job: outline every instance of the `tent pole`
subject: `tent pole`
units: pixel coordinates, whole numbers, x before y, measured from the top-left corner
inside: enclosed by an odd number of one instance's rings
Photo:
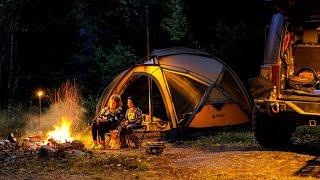
[[[148,78],[148,88],[149,94],[148,92],[149,96],[149,112],[150,122],[154,121],[153,120],[152,104],[152,99],[151,101],[152,95],[152,82],[151,78]]]
[[[149,14],[148,9],[149,11],[149,6],[147,5],[145,6],[146,14],[146,42],[147,60],[150,60],[150,47],[149,32]]]

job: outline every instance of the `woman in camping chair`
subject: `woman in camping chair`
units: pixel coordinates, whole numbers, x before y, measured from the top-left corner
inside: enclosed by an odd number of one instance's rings
[[[142,127],[142,111],[137,107],[136,102],[134,98],[129,96],[127,99],[127,104],[128,108],[126,112],[125,117],[124,123],[122,127],[121,136],[123,140],[126,140],[126,142],[124,146],[138,147],[140,144],[140,142],[133,132],[134,129],[138,129]]]
[[[109,100],[108,105],[101,110],[100,115],[96,118],[92,124],[92,130],[93,142],[92,149],[104,149],[106,144],[105,143],[105,134],[111,130],[115,130],[116,129],[121,130],[120,125],[120,124],[123,119],[122,107],[122,103],[121,99],[119,95],[112,95],[110,99]]]

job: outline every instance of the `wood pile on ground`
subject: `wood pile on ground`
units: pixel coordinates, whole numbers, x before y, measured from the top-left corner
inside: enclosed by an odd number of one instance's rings
[[[0,140],[0,160],[1,162],[4,158],[9,157],[13,155],[17,148],[17,143],[15,142],[11,142],[8,140]]]
[[[59,142],[54,140],[55,139],[50,139],[46,140],[46,138],[42,136],[30,136],[26,138],[25,138],[19,143],[14,143],[17,145],[15,145],[8,140],[6,140],[0,141],[0,150],[1,150],[0,154],[3,152],[11,151],[13,146],[17,146],[15,147],[23,151],[28,151],[38,155],[43,158],[59,157],[63,157],[67,155],[70,155],[83,156],[87,154],[87,152],[84,148],[85,146],[83,142],[79,140],[73,140],[72,142],[68,142],[60,143]]]

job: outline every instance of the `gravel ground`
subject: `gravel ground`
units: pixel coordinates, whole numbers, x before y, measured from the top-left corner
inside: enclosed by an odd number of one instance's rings
[[[280,150],[275,150],[265,149],[261,147],[255,142],[243,142],[237,139],[237,142],[221,143],[217,144],[213,142],[216,136],[211,136],[176,144],[168,144],[163,153],[157,156],[147,154],[144,149],[129,149],[97,151],[92,152],[88,151],[84,155],[78,156],[71,156],[45,159],[39,158],[37,154],[19,150],[0,159],[0,179],[109,179],[315,179],[320,178],[320,152],[319,141],[314,141],[302,140],[295,137],[293,146]]]

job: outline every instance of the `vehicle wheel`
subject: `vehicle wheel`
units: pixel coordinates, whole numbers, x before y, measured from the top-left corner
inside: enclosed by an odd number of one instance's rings
[[[264,147],[271,148],[281,148],[286,146],[290,144],[292,135],[295,130],[296,125],[294,121],[285,120],[281,119],[276,119],[271,117],[266,113],[261,112],[256,109],[256,107],[254,108],[253,117],[253,128],[255,137],[259,144]]]

